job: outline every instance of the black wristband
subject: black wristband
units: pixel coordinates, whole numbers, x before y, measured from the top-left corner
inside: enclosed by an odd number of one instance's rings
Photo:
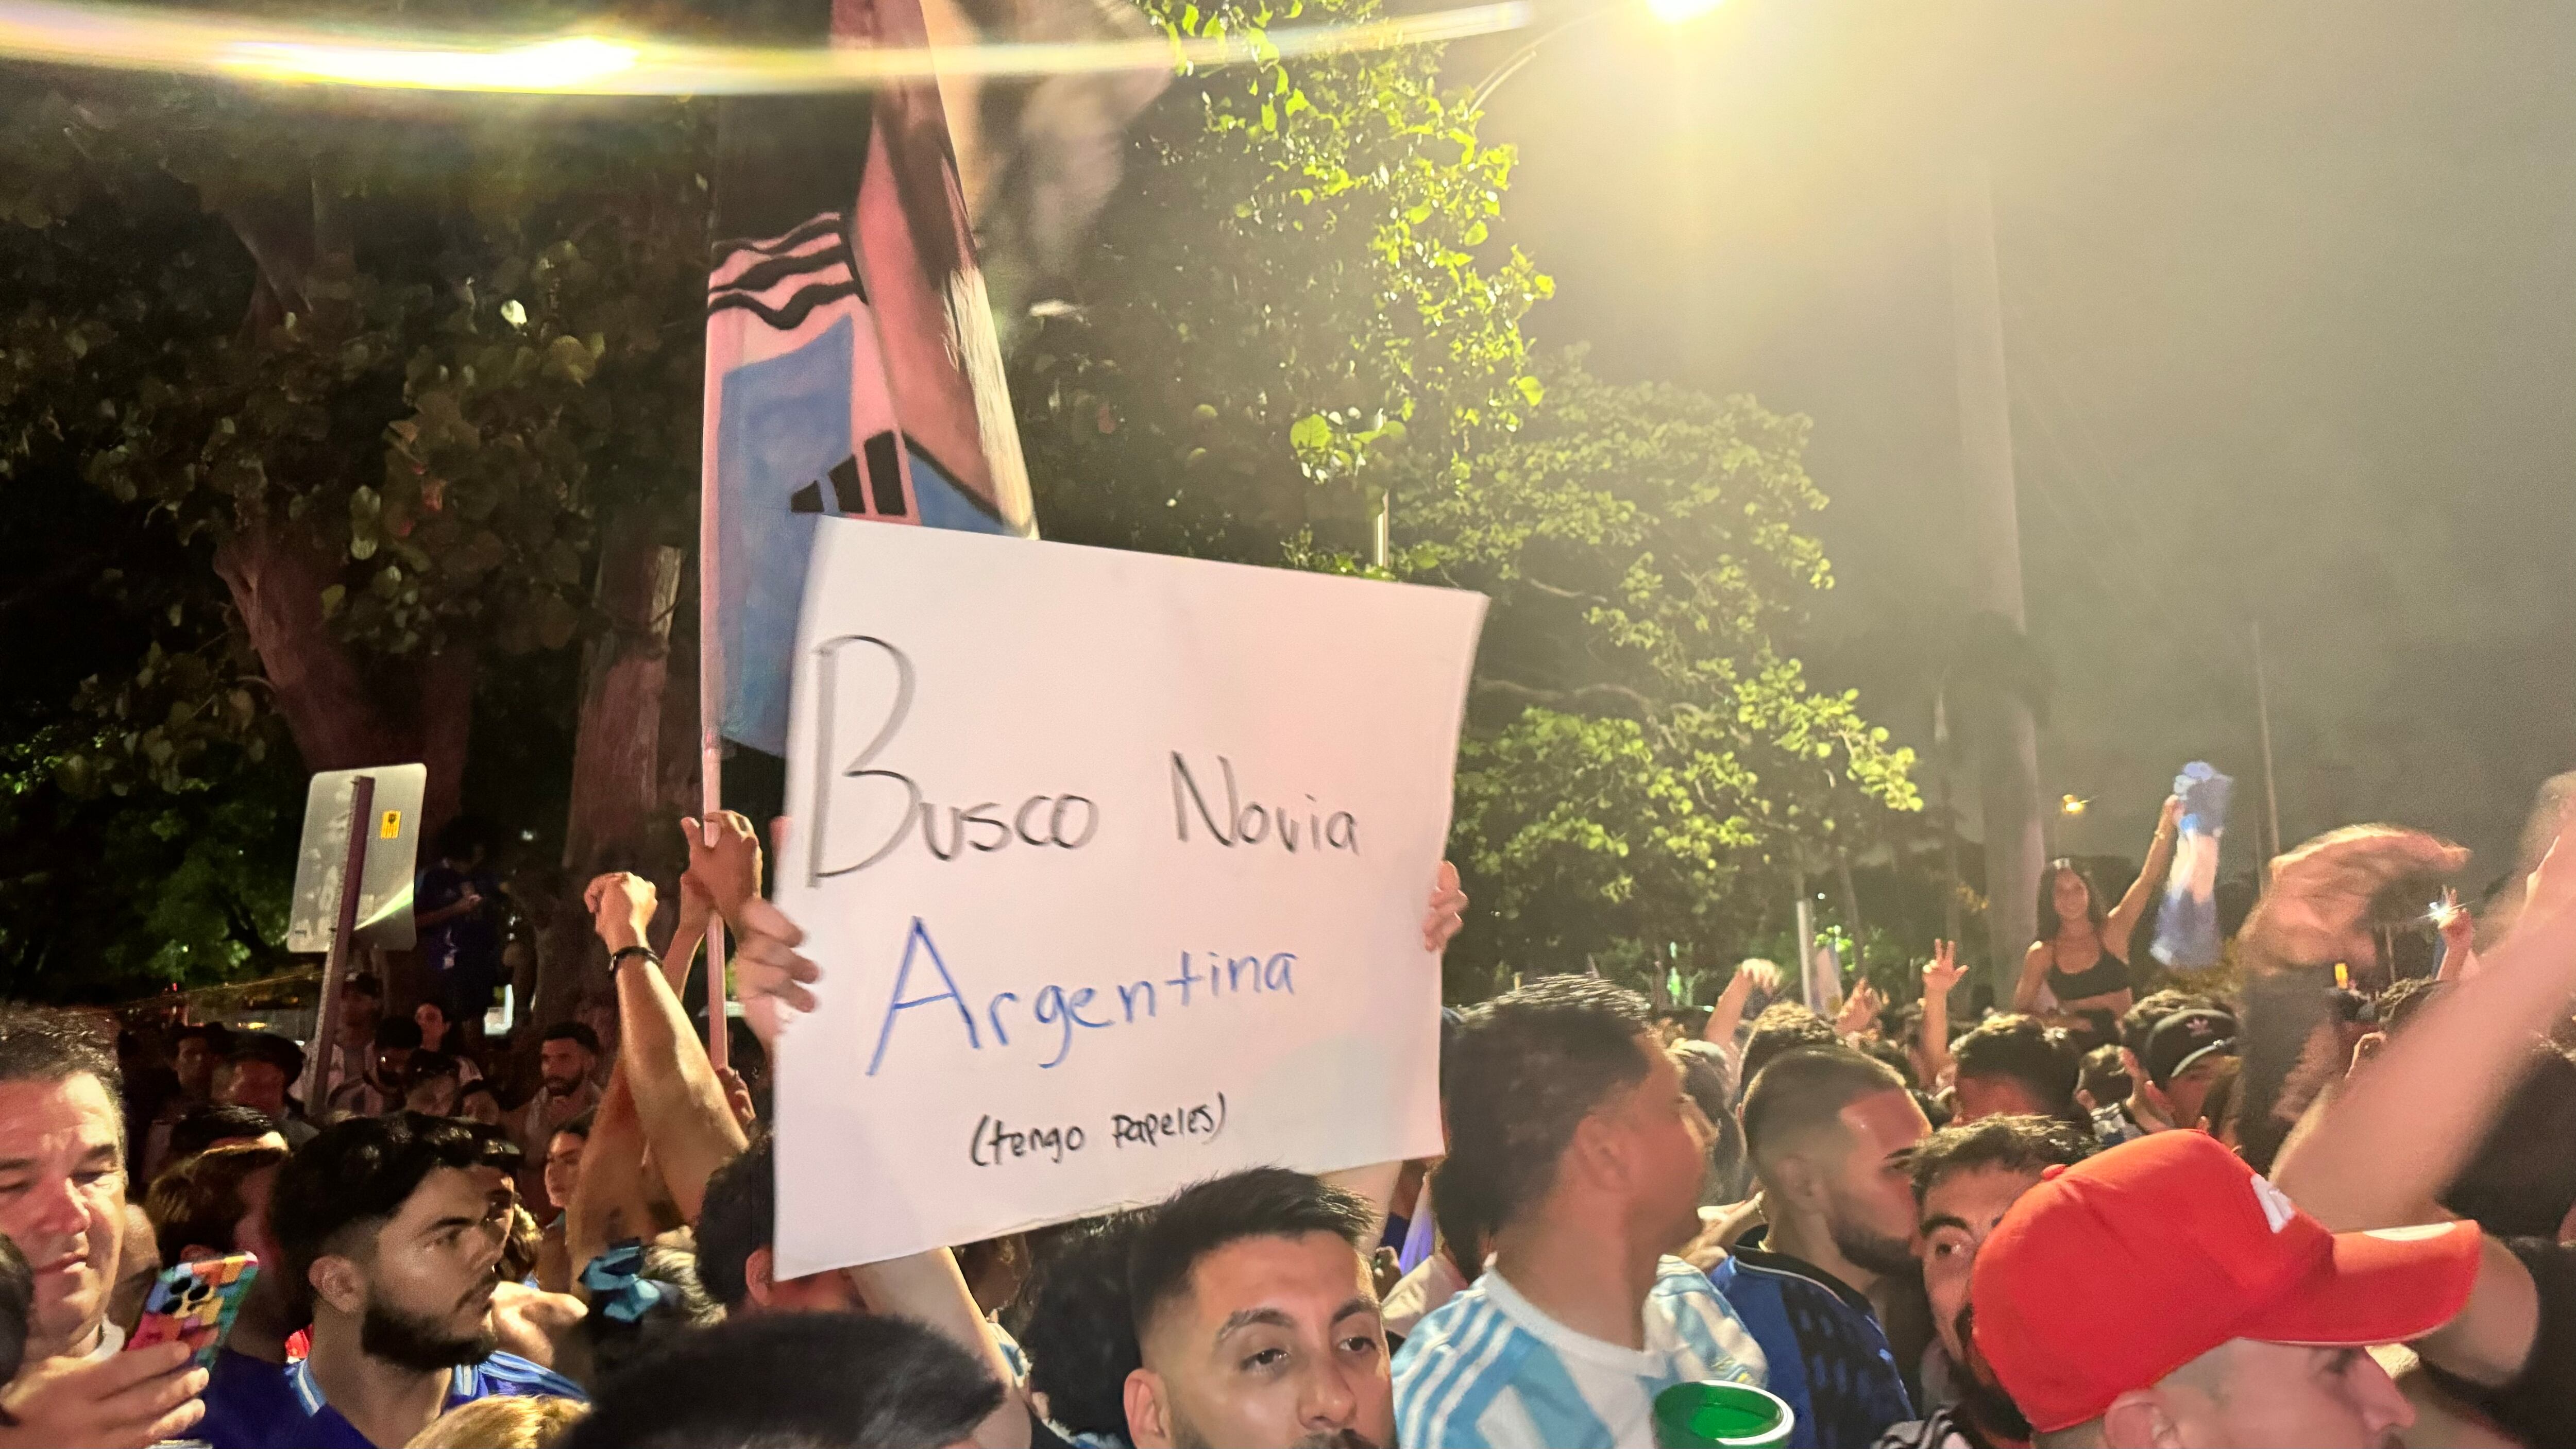
[[[610,958],[610,972],[612,977],[628,957],[640,957],[651,962],[658,969],[662,963],[660,957],[646,946],[637,945],[618,949]]]

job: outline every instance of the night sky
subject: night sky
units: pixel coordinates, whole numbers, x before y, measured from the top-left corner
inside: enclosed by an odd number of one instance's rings
[[[2041,737],[2042,789],[2096,801],[2082,821],[2052,826],[2059,849],[2135,854],[2177,766],[2206,757],[2241,780],[2229,870],[2247,868],[2261,787],[2245,626],[2259,619],[2269,657],[2283,833],[2291,843],[2342,822],[2382,818],[2431,828],[2476,847],[2475,884],[2504,868],[2538,780],[2576,764],[2576,614],[2565,561],[2576,539],[2576,100],[2576,6],[2363,3],[1906,4],[1896,0],[1733,0],[1676,31],[1633,6],[1565,33],[1495,96],[1485,134],[1520,145],[1511,232],[1559,281],[1531,329],[1548,345],[1586,343],[1601,373],[1741,393],[1815,419],[1809,469],[1835,501],[1818,526],[1841,578],[1806,646],[1910,742],[1929,742],[1928,706],[1884,691],[1837,641],[1961,598],[1965,582],[1944,196],[1960,157],[1992,165],[2031,634],[2057,672],[2053,714]],[[1450,76],[1468,85],[1514,47],[1508,39],[1452,51]]]

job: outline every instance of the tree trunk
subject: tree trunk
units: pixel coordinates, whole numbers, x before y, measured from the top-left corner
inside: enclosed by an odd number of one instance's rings
[[[683,848],[675,825],[663,809],[661,738],[669,673],[670,624],[678,593],[683,554],[659,540],[642,510],[629,508],[610,521],[603,538],[595,584],[595,600],[608,620],[608,630],[587,647],[560,888],[541,928],[540,977],[530,1019],[542,1024],[571,1019],[585,995],[605,993],[604,964],[580,896],[594,874],[623,869],[657,876],[664,886],[674,885]]]
[[[380,711],[351,653],[329,630],[320,601],[324,588],[335,580],[320,553],[283,528],[263,524],[233,534],[217,547],[214,564],[228,589],[272,691],[272,704],[285,720],[308,770],[320,771],[394,762],[402,758],[398,733]]]

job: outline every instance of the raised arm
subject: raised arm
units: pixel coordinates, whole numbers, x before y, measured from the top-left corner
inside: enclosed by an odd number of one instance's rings
[[[696,1221],[708,1176],[748,1145],[704,1050],[666,974],[631,956],[614,974],[620,1013],[619,1067],[664,1186],[686,1220]],[[639,877],[619,872],[596,879],[587,892],[601,938],[613,953],[640,947],[655,904],[654,887]]]
[[[2179,796],[2169,796],[2163,806],[2145,863],[2139,874],[2106,918],[2103,929],[2103,948],[2125,963],[2132,934],[2158,884],[2167,876],[2175,853],[2182,802]]]
[[[1023,1388],[1019,1385],[948,1249],[942,1248],[847,1270],[873,1313],[911,1318],[966,1348],[1007,1391],[1002,1405],[977,1427],[970,1441],[978,1449],[1026,1449],[1031,1440],[1032,1419]]]
[[[1922,968],[1923,993],[1917,1052],[1926,1092],[1938,1092],[1956,1071],[1949,1047],[1949,996],[1965,974],[1956,959],[1956,944],[1950,941],[1936,939],[1933,959]]]
[[[2053,958],[2053,946],[2049,942],[2035,941],[2026,949],[2021,971],[2013,992],[2013,1009],[2017,1012],[2027,1014],[2039,1011],[2046,972]]]
[[[1728,980],[1703,1027],[1702,1039],[1731,1053],[1736,1050],[1736,1038],[1743,1023],[1752,992],[1759,987],[1768,995],[1776,995],[1781,984],[1777,968],[1760,960],[1745,960]]]
[[[2337,1230],[2379,1229],[2426,1221],[2442,1215],[2434,1203],[2479,1147],[2531,1058],[2531,1043],[2563,1013],[2576,983],[2576,846],[2563,821],[2559,838],[2532,879],[2531,894],[2515,930],[2477,975],[2436,998],[2309,1119],[2275,1164],[2275,1183],[2310,1213]],[[2426,1361],[2482,1385],[2500,1386],[2521,1374],[2535,1346],[2539,1326],[2536,1291],[2527,1268],[2501,1245],[2490,1239],[2476,1288],[2461,1315],[2417,1346]],[[2342,891],[2366,904],[2370,884],[2396,879],[2457,855],[2424,835],[2374,830],[2327,843],[2330,872],[2359,883]],[[2276,870],[2276,893],[2290,871],[2290,856]]]

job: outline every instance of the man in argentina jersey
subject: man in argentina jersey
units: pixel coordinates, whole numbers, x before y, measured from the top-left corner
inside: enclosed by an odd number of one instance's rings
[[[1670,1254],[1698,1231],[1697,1199],[1710,1129],[1654,1035],[1645,1000],[1595,977],[1543,978],[1473,1009],[1445,1056],[1443,1088],[1450,1151],[1442,1189],[1473,1194],[1493,1232],[1493,1254],[1480,1280],[1422,1321],[1394,1363],[1398,1440],[1417,1449],[1651,1449],[1653,1397],[1672,1384],[1708,1378],[1762,1384],[1766,1361],[1751,1335],[1706,1276]]]

